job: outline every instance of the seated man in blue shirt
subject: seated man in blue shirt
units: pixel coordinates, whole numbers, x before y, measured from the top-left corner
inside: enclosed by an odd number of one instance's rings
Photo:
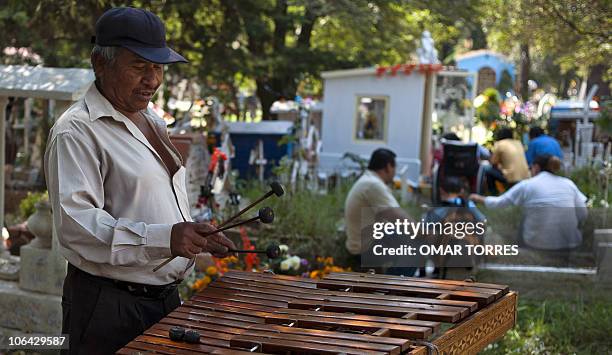
[[[526,154],[526,159],[530,167],[537,156],[548,154],[557,157],[561,160],[563,159],[563,154],[560,145],[556,139],[545,134],[542,128],[535,126],[530,128],[529,135],[530,140]]]

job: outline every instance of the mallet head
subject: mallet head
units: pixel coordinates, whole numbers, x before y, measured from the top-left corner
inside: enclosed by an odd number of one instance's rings
[[[267,224],[272,223],[274,220],[274,213],[271,207],[264,207],[260,209],[259,208],[258,215],[259,218],[262,223]]]
[[[185,329],[182,327],[178,326],[174,326],[169,329],[169,336],[171,340],[175,341],[179,341],[183,340],[185,333]]]
[[[271,190],[275,195],[279,197],[283,195],[285,191],[283,185],[277,182],[271,182],[270,185]]]
[[[190,330],[186,330],[183,338],[187,343],[196,344],[200,342],[200,338],[201,336],[199,332],[195,330],[189,329]]]

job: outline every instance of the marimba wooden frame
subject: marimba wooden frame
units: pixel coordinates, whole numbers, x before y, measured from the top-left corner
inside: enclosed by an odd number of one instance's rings
[[[507,331],[515,326],[517,319],[517,311],[518,293],[511,291],[491,305],[476,313],[454,326],[438,337],[434,339],[432,343],[437,347],[441,354],[475,354],[484,349],[487,345],[492,343],[504,336]],[[411,355],[424,355],[428,354],[428,347],[422,346],[410,352]]]
[[[357,273],[332,273],[320,281],[288,276],[231,271],[192,298],[118,352],[122,354],[154,353],[171,354],[205,353],[224,354],[270,353],[324,353],[413,355],[440,354],[475,354],[502,336],[516,324],[518,295],[503,285],[447,280],[432,280]],[[177,325],[198,330],[202,336],[200,344],[170,341],[167,330]]]

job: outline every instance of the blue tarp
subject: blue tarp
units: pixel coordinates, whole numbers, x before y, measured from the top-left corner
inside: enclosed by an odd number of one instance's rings
[[[256,166],[249,165],[249,159],[251,150],[257,147],[258,140],[262,139],[264,148],[264,156],[267,161],[264,176],[269,177],[273,167],[277,166],[282,157],[289,153],[289,146],[284,144],[279,146],[278,142],[286,135],[292,134],[293,127],[293,123],[288,121],[262,121],[257,123],[237,122],[225,122],[224,124],[228,126],[231,140],[235,150],[235,156],[232,160],[232,168],[239,171],[240,178],[244,179],[257,177]],[[221,130],[220,126],[213,132],[217,138],[217,142],[220,142],[219,138]]]

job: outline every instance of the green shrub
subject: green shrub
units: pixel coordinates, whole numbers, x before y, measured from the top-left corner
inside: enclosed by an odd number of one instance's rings
[[[500,106],[501,98],[498,92],[495,88],[489,88],[484,90],[482,94],[486,99],[482,105],[476,108],[476,112],[475,113],[478,120],[483,123],[486,127],[490,127],[493,123],[500,119]]]
[[[24,220],[26,219],[34,213],[36,209],[35,205],[38,201],[43,200],[48,200],[48,194],[45,190],[45,192],[28,192],[26,197],[20,202],[19,207],[20,217]]]
[[[612,347],[612,340],[609,336],[612,332],[612,303],[608,300],[587,302],[581,299],[536,301],[519,299],[518,316],[517,324],[514,329],[509,330],[501,340],[488,346],[482,353],[487,355],[500,354],[607,354]]]
[[[612,181],[612,167],[609,166],[601,168],[593,166],[587,166],[573,170],[566,176],[573,181],[582,193],[588,197],[592,207],[607,207],[612,201],[612,189],[609,187]]]
[[[600,117],[595,122],[598,126],[602,132],[608,135],[612,135],[612,100],[608,100],[603,102],[601,106]]]
[[[279,198],[272,197],[258,207],[268,206],[272,207],[275,213],[275,222],[254,234],[259,245],[265,245],[271,241],[288,245],[293,254],[312,261],[318,256],[330,256],[341,259],[345,256],[344,239],[344,233],[338,233],[338,223],[342,220],[344,211],[344,203],[351,184],[346,184],[337,190],[331,189],[327,195],[305,189],[300,191],[294,192],[287,191],[283,197]],[[262,195],[265,190],[257,186],[250,186],[243,191],[243,196],[252,201]]]

